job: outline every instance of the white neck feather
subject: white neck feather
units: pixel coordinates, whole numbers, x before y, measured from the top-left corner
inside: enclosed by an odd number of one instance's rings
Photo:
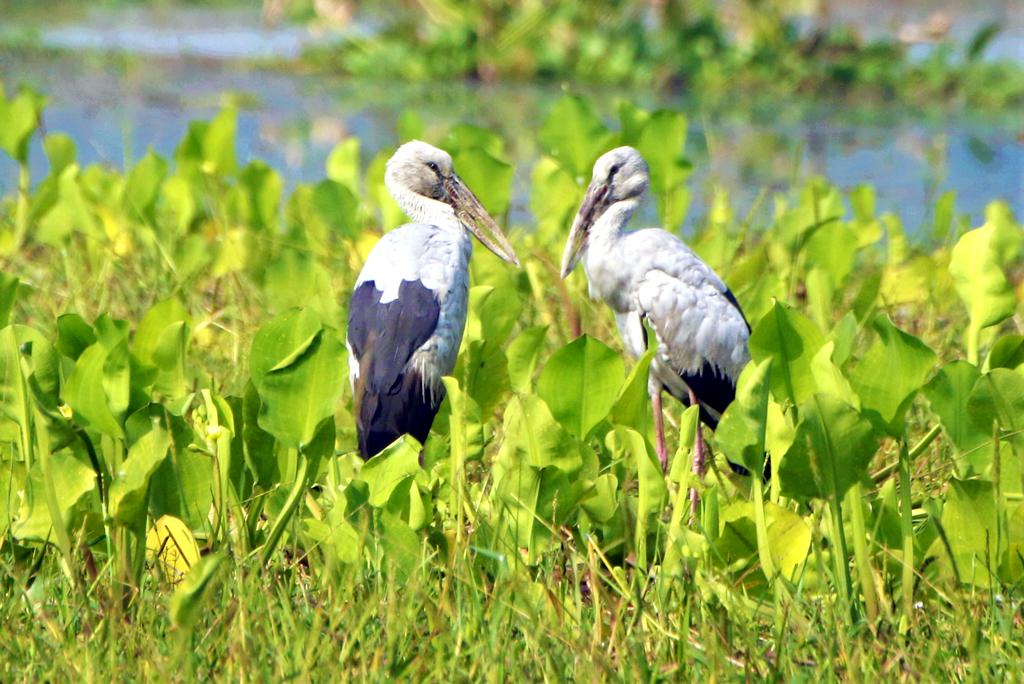
[[[602,248],[609,249],[622,234],[623,230],[640,204],[640,200],[635,198],[618,201],[610,205],[594,224],[589,232],[588,241],[588,247],[595,244]]]
[[[461,222],[456,218],[455,213],[451,206],[439,201],[411,191],[406,187],[393,182],[389,175],[385,179],[387,188],[399,206],[414,222],[432,225],[446,229],[460,232],[464,231]]]

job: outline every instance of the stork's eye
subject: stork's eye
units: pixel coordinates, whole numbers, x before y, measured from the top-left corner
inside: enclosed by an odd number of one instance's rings
[[[438,173],[440,172],[439,167],[437,163],[433,161],[428,161],[426,164],[428,168],[432,170],[433,172]]]
[[[612,165],[609,171],[609,180],[614,177],[614,175],[620,170],[620,166],[619,164],[615,164],[613,165]]]

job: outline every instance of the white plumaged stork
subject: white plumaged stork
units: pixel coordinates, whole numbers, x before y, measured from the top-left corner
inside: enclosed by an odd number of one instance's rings
[[[444,395],[442,378],[453,370],[466,322],[469,274],[468,269],[472,248],[471,233],[500,258],[518,266],[518,260],[508,239],[452,168],[452,160],[447,152],[416,140],[402,145],[386,164],[385,185],[404,212],[414,221],[385,234],[372,250],[356,282],[350,304],[347,341],[351,381],[356,404],[359,451],[364,459],[372,458],[404,433],[424,443]]]
[[[560,271],[565,279],[581,259],[588,278],[590,297],[605,301],[613,310],[626,350],[637,359],[647,351],[646,318],[655,332],[657,348],[650,367],[649,385],[655,424],[657,454],[664,470],[668,462],[661,402],[663,388],[688,405],[699,403],[701,420],[714,430],[723,411],[734,400],[736,380],[749,359],[748,342],[750,328],[735,297],[719,276],[676,236],[657,228],[624,232],[624,227],[640,204],[649,185],[648,166],[637,150],[621,146],[602,155],[595,164],[592,179],[569,234]],[[693,470],[700,477],[704,472],[705,448],[699,423],[694,448]],[[691,489],[691,502],[696,509],[696,491]]]

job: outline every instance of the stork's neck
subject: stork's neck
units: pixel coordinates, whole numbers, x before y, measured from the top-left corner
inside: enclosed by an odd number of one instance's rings
[[[587,241],[587,251],[604,251],[614,248],[614,244],[621,236],[625,227],[640,204],[640,199],[632,198],[618,201],[612,204],[606,209],[590,229]]]
[[[392,182],[392,178],[386,177],[386,185],[399,206],[414,222],[432,225],[455,232],[464,233],[465,229],[457,218],[453,209],[450,205],[414,192],[403,186]]]

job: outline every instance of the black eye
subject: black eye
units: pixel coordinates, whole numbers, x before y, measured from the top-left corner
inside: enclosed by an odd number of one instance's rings
[[[426,165],[430,169],[435,173],[439,173],[439,166],[433,161],[428,161]]]
[[[620,170],[620,166],[619,164],[616,164],[612,165],[609,171],[609,179],[610,179]]]

